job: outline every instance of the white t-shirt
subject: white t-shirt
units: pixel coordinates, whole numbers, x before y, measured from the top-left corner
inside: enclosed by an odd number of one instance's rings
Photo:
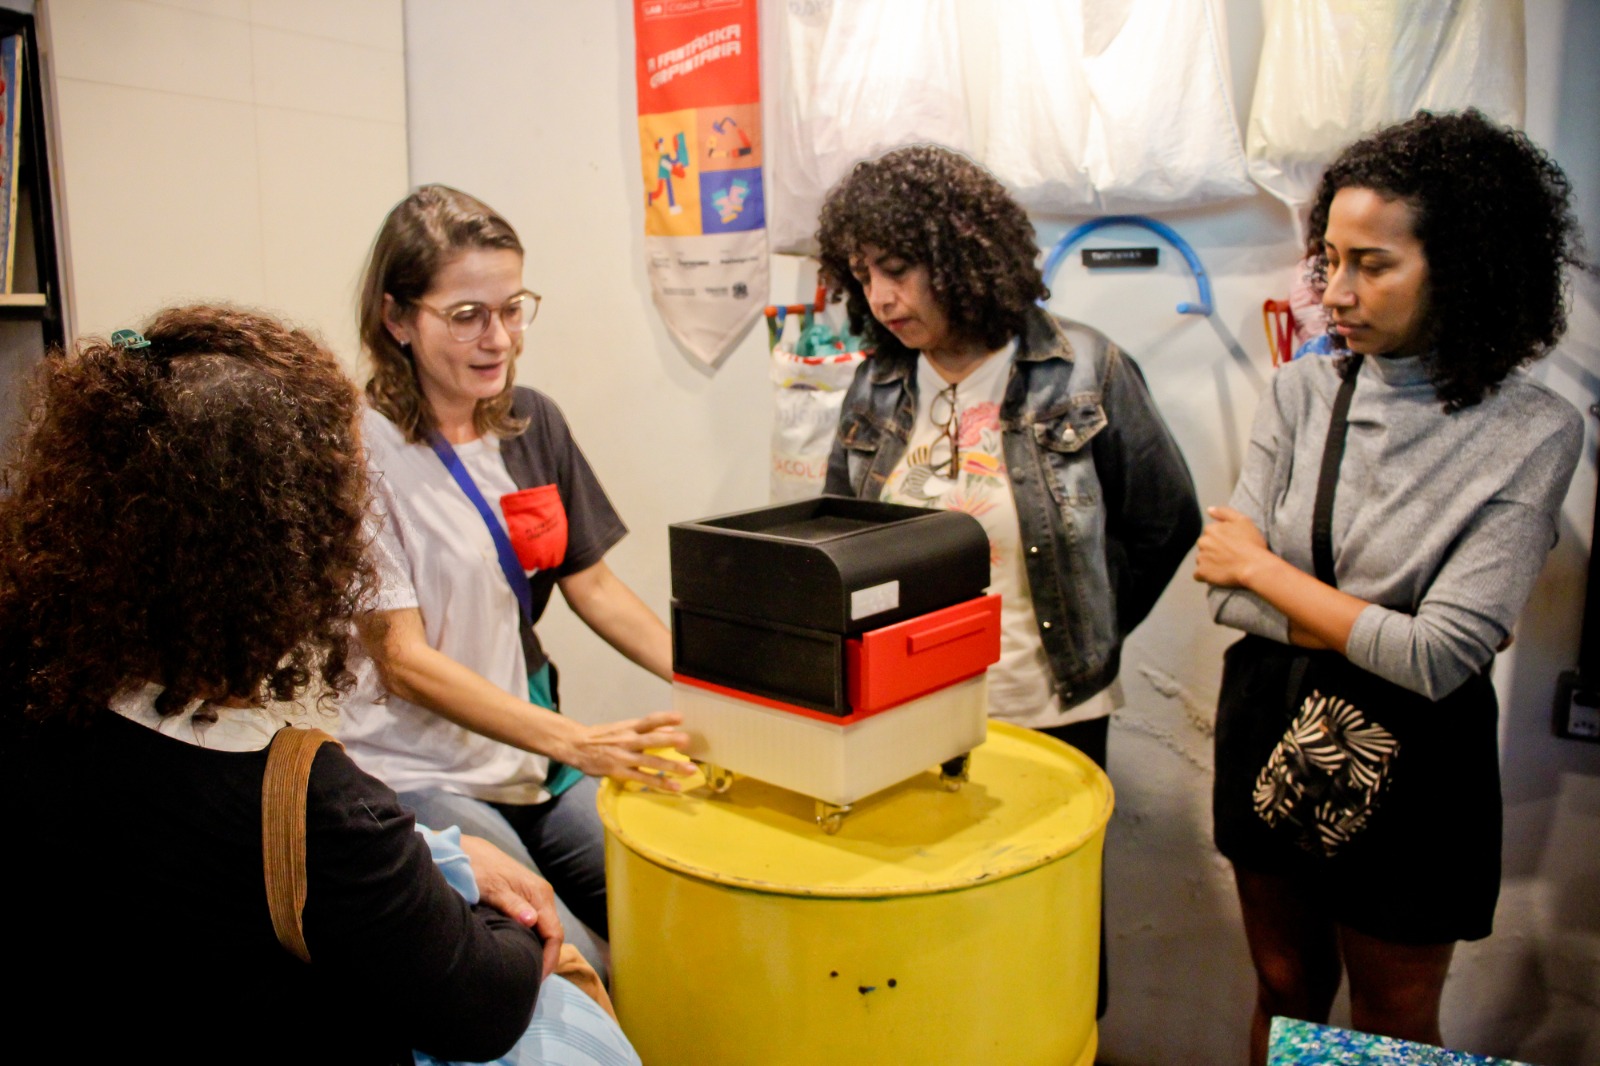
[[[1065,711],[1057,695],[1045,650],[1040,640],[1021,545],[1019,522],[1003,451],[999,414],[1016,352],[1016,341],[992,355],[954,389],[959,460],[955,478],[950,477],[950,452],[945,430],[934,424],[933,409],[937,403],[942,420],[949,410],[950,387],[924,355],[917,362],[917,410],[906,452],[886,481],[882,499],[887,502],[970,513],[982,525],[990,543],[990,592],[1002,595],[1000,660],[987,673],[991,715],[1015,724],[1038,729],[1106,717],[1121,700],[1117,683]]]
[[[382,580],[376,610],[420,608],[428,644],[519,699],[528,698],[526,663],[520,636],[519,605],[500,567],[494,542],[479,513],[428,444],[407,444],[398,428],[381,414],[368,409],[362,425],[379,522],[372,549]],[[436,787],[484,801],[524,804],[543,802],[548,759],[479,735],[421,706],[385,692],[370,658],[357,654],[358,685],[343,705],[338,736],[357,765],[399,792]],[[454,449],[486,501],[517,491],[501,455],[499,438],[489,435]],[[498,506],[491,502],[496,518],[504,525]]]

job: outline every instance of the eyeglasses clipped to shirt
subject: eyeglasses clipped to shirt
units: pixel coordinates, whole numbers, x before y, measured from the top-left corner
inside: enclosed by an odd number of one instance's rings
[[[929,456],[937,455],[939,444],[945,444],[950,452],[947,477],[953,481],[958,478],[960,463],[959,436],[959,418],[956,382],[936,393],[931,403],[930,418],[934,427],[942,434],[934,443]],[[935,471],[946,464],[942,458],[930,462]]]

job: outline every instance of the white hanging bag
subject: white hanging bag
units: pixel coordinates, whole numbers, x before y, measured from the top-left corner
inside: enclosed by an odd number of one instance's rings
[[[1251,195],[1251,185],[1232,104],[1229,68],[1220,13],[1212,0],[995,0],[996,56],[991,90],[985,162],[1029,209],[1046,214],[1113,213],[1195,206]]]
[[[966,152],[970,137],[954,0],[795,0],[784,7],[785,65],[781,74],[773,182],[769,232],[775,251],[814,252],[817,218],[825,193],[857,163],[906,144],[933,143]]]
[[[1417,110],[1452,111],[1475,106],[1497,121],[1520,126],[1524,113],[1526,48],[1522,0],[1274,0],[1268,5],[1262,57],[1247,132],[1250,173],[1259,184],[1293,207],[1308,204],[1323,170],[1346,145],[1377,128],[1410,118]]]

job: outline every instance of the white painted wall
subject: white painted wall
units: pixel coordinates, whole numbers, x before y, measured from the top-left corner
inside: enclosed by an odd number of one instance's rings
[[[714,374],[675,349],[651,306],[641,258],[642,196],[634,121],[631,8],[625,0],[584,4],[408,0],[406,10],[412,180],[456,183],[504,211],[528,244],[527,283],[547,297],[519,373],[522,380],[554,394],[634,532],[610,557],[615,568],[663,615],[669,600],[665,527],[673,521],[757,505],[766,500],[770,417],[764,336],[759,326]],[[1102,1061],[1127,1064],[1239,1062],[1254,988],[1227,869],[1210,846],[1211,725],[1222,650],[1234,635],[1210,625],[1199,588],[1182,575],[1129,645],[1123,669],[1129,707],[1114,720],[1110,762],[1119,802],[1107,853],[1114,998],[1103,1032]],[[1595,1007],[1600,991],[1600,748],[1553,739],[1547,721],[1555,674],[1574,664],[1596,478],[1592,438],[1565,510],[1563,537],[1498,677],[1503,700],[1507,813],[1506,883],[1495,937],[1461,949],[1446,992],[1445,1031],[1455,1047],[1552,1065],[1600,1061]],[[1055,280],[1055,308],[1102,328],[1137,355],[1208,503],[1227,498],[1268,360],[1259,318],[1262,299],[1284,295],[1297,250],[1288,212],[1264,195],[1236,206],[1163,215],[1198,248],[1216,287],[1219,325],[1249,352],[1249,370],[1234,362],[1214,325],[1173,313],[1193,287],[1170,254],[1156,272],[1090,278],[1070,263]],[[1537,0],[1529,5],[1529,133],[1551,149],[1573,180],[1591,244],[1600,245],[1600,130],[1593,104],[1592,56],[1600,53],[1600,7],[1583,0]],[[620,660],[556,603],[542,629],[560,664],[569,711],[592,721],[667,706],[667,687]],[[1600,384],[1600,284],[1576,284],[1571,334],[1537,374],[1586,409]],[[1263,0],[1227,0],[1237,106],[1248,108],[1260,49]],[[802,300],[813,276],[798,260],[775,258],[773,300]],[[964,8],[968,43],[986,39]],[[1064,224],[1040,223],[1042,240],[1054,241]]]
[[[76,334],[100,334],[136,325],[157,308],[181,302],[222,300],[272,311],[318,331],[335,350],[352,362],[356,349],[352,300],[369,243],[383,212],[406,192],[406,112],[401,4],[391,0],[40,0],[37,13],[48,54],[61,176],[68,292]]]

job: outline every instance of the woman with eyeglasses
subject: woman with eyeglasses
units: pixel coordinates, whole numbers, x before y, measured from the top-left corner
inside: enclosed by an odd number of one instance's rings
[[[455,825],[489,840],[544,873],[574,917],[603,938],[607,934],[602,832],[595,806],[595,774],[669,787],[682,764],[644,753],[647,748],[685,745],[671,712],[595,727],[558,715],[556,675],[533,630],[554,587],[592,629],[625,656],[663,678],[670,678],[670,637],[664,625],[607,566],[603,556],[627,532],[553,402],[541,393],[514,385],[514,365],[540,301],[523,283],[523,247],[507,221],[480,201],[449,187],[421,187],[389,212],[371,251],[360,298],[360,335],[371,365],[364,430],[379,518],[375,547],[382,583],[376,608],[359,625],[382,687],[369,682],[345,703],[340,737],[358,764],[393,787],[426,825]]]
[[[1037,304],[1048,296],[1037,261],[1039,251],[1027,215],[991,174],[962,155],[933,145],[900,149],[860,165],[829,192],[821,212],[819,238],[823,267],[846,302],[851,327],[875,348],[848,390],[824,491],[925,507],[965,511],[977,518],[990,538],[991,590],[1002,595],[1001,658],[988,674],[991,715],[1048,733],[1080,749],[1104,767],[1110,711],[1121,701],[1115,683],[1123,638],[1147,615],[1200,531],[1199,511],[1188,470],[1131,360],[1093,328],[1052,316]]]

